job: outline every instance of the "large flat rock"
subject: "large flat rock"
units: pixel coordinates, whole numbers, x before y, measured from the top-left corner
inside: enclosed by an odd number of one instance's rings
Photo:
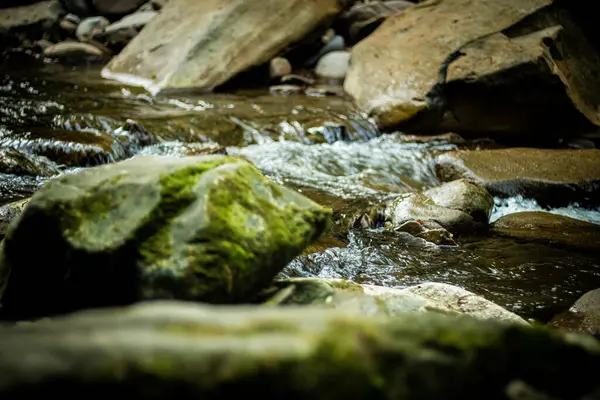
[[[582,250],[600,253],[600,225],[594,224],[588,222],[546,212],[520,212],[506,215],[502,217],[492,224],[491,232],[500,235],[516,238],[521,240],[546,243],[556,246],[563,246],[578,250]]]
[[[470,179],[482,184],[494,195],[504,197],[520,195],[537,199],[541,203],[556,205],[567,203],[571,201],[579,201],[597,204],[600,200],[598,190],[600,186],[600,150],[592,149],[578,150],[516,148],[491,150],[448,152],[437,157],[434,162],[437,175],[443,182],[463,178]]]
[[[168,2],[157,17],[150,22],[102,72],[102,76],[144,87],[153,93],[170,89],[192,89],[211,90],[250,67],[263,64],[289,46],[299,41],[321,25],[329,21],[343,9],[340,0],[235,0],[231,1],[211,0],[179,0]]]
[[[84,312],[58,319],[0,327],[0,396],[4,400],[20,399],[30,396],[85,396],[93,392],[109,398],[118,395],[139,399],[225,399],[242,397],[345,400],[364,399],[508,399],[525,398],[505,395],[519,387],[560,399],[591,399],[600,386],[594,366],[600,361],[600,345],[590,337],[572,334],[567,336],[541,328],[476,320],[469,317],[447,316],[431,313],[383,318],[308,307],[210,307],[190,303],[160,302],[119,309]]]

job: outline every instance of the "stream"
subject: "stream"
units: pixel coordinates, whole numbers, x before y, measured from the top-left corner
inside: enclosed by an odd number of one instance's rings
[[[444,136],[430,140],[410,138],[399,133],[381,134],[373,123],[354,109],[350,101],[337,96],[272,95],[266,90],[222,94],[192,95],[152,98],[141,90],[102,80],[97,67],[77,68],[42,63],[17,54],[6,58],[0,68],[0,146],[16,148],[47,156],[65,173],[96,165],[118,161],[141,154],[180,155],[197,154],[218,146],[225,147],[228,154],[248,159],[270,178],[334,209],[337,219],[400,194],[440,185],[431,166],[431,159],[443,152],[462,148],[479,149],[499,146],[487,140],[466,141]],[[584,292],[600,287],[600,259],[592,255],[487,235],[458,238],[459,247],[438,247],[413,238],[407,234],[378,229],[353,230],[347,235],[334,235],[317,251],[299,256],[281,272],[284,277],[305,277],[344,278],[359,282],[400,288],[428,281],[445,282],[463,287],[531,320],[546,322],[555,314],[566,309]],[[46,180],[38,177],[0,175],[0,204],[29,196]],[[497,199],[491,221],[509,213],[526,210],[543,210],[533,199],[515,198]],[[600,211],[581,208],[574,204],[552,212],[600,224]]]

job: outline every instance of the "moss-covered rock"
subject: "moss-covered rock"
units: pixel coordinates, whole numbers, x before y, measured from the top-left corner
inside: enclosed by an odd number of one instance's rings
[[[594,366],[600,361],[600,345],[592,338],[572,334],[566,335],[547,329],[431,314],[408,315],[391,318],[359,316],[338,311],[306,308],[232,307],[211,307],[175,302],[160,302],[134,306],[119,310],[88,311],[57,319],[0,327],[0,370],[0,396],[7,400],[24,398],[25,394],[43,396],[88,395],[91,391],[107,396],[126,395],[132,398],[167,398],[179,399],[251,397],[309,399],[508,399],[507,392],[517,381],[551,398],[578,399],[600,388]]]
[[[265,177],[249,162],[226,156],[208,155],[182,158],[172,157],[146,156],[63,176],[51,181],[32,197],[18,222],[9,230],[5,239],[4,260],[0,268],[12,270],[2,301],[4,312],[12,318],[51,314],[85,307],[124,304],[143,299],[172,298],[223,303],[248,300],[269,283],[272,278],[322,232],[331,212],[294,191],[278,185]],[[31,252],[31,242],[36,243],[36,252]]]

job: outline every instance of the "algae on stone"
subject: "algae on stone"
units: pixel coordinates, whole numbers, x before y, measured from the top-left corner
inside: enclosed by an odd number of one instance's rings
[[[89,169],[79,173],[62,176],[50,182],[34,195],[17,224],[7,233],[4,262],[0,270],[12,267],[11,277],[2,300],[6,312],[20,317],[50,314],[85,307],[125,304],[142,299],[170,298],[225,303],[249,300],[326,228],[331,212],[292,190],[282,187],[265,177],[247,161],[219,154],[184,158],[152,156],[137,157],[124,162]],[[29,251],[31,240],[39,242],[38,253]]]
[[[233,398],[240,395],[273,398],[318,399],[506,399],[506,388],[517,379],[552,398],[580,399],[600,388],[593,366],[600,362],[600,345],[590,337],[564,334],[544,328],[479,321],[468,317],[451,317],[435,314],[415,314],[388,318],[354,315],[337,311],[296,307],[215,307],[182,302],[164,301],[147,303],[125,308],[82,312],[56,319],[28,324],[0,326],[0,370],[0,396],[5,399],[21,398],[25,393],[43,395],[83,395],[93,388],[109,396],[126,393],[136,398]],[[48,385],[58,379],[61,385]],[[94,331],[93,341],[88,333]]]

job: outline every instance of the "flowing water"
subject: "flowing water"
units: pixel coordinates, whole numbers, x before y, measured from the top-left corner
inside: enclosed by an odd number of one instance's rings
[[[382,135],[370,121],[354,109],[349,101],[340,97],[278,96],[259,91],[244,93],[151,98],[141,90],[102,80],[97,68],[70,68],[13,57],[5,60],[0,70],[0,145],[47,156],[65,173],[142,154],[187,155],[222,146],[232,155],[246,158],[272,179],[333,208],[337,219],[383,202],[399,193],[425,189],[440,184],[432,169],[431,160],[440,153],[461,148],[475,149],[493,146],[489,141],[465,142],[449,136],[430,140],[417,140],[398,133]],[[485,297],[527,318],[546,321],[554,314],[565,309],[585,291],[600,287],[600,261],[597,256],[487,235],[459,238],[459,247],[437,247],[403,234],[379,229],[364,229],[335,234],[317,251],[300,256],[287,266],[280,276],[311,276],[345,278],[360,282],[396,287],[403,287],[427,281],[445,282],[461,286]],[[41,178],[0,175],[0,203],[28,196],[46,181]],[[542,209],[533,199],[497,199],[492,220],[511,212]],[[585,210],[575,205],[550,211],[600,224],[600,210]]]

